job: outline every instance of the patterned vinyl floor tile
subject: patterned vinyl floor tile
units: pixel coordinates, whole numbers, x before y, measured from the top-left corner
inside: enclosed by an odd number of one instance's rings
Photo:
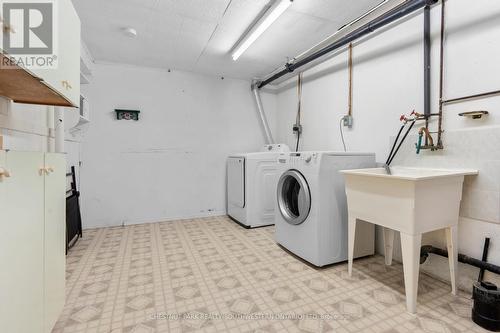
[[[418,316],[406,313],[402,267],[399,263],[386,268],[382,257],[375,256],[355,261],[353,277],[348,277],[346,262],[320,269],[314,268],[293,256],[274,243],[274,227],[246,230],[225,217],[208,218],[88,230],[67,257],[67,272],[66,305],[52,333],[143,333],[188,332],[373,332],[390,333],[407,332],[450,333],[483,331],[470,320],[471,304],[470,295],[452,296],[448,285],[421,273],[419,283]]]

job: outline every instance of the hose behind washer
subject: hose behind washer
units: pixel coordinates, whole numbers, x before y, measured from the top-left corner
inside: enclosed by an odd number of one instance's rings
[[[295,151],[298,152],[299,148],[301,132],[301,108],[302,88],[302,74],[301,72],[298,76],[297,86],[298,104],[296,120],[296,124],[298,128],[297,132],[297,136],[296,147]]]

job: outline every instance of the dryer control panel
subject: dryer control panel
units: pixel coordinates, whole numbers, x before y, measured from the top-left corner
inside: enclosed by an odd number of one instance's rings
[[[265,145],[261,150],[261,152],[280,152],[285,153],[290,152],[290,150],[288,146],[284,144],[267,144],[269,145]]]

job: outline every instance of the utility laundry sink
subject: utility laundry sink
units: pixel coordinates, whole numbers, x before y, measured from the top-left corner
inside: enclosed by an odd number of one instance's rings
[[[458,176],[477,175],[479,171],[468,169],[435,169],[427,168],[405,167],[396,166],[389,168],[391,174],[388,174],[386,168],[374,168],[368,169],[348,170],[340,171],[347,175],[358,175],[375,177],[410,180],[414,181]]]
[[[416,313],[416,303],[421,241],[421,234],[440,229],[446,229],[447,242],[452,286],[452,292],[456,294],[456,276],[455,271],[458,264],[457,229],[464,176],[478,174],[477,170],[430,169],[423,168],[390,167],[390,175],[385,168],[350,170],[340,171],[345,175],[349,217],[348,232],[348,256],[349,260],[348,264],[349,274],[352,274],[352,268],[356,221],[361,220],[382,226],[384,230],[385,256],[386,265],[390,265],[392,261],[393,240],[395,230],[400,232],[401,238],[407,308],[410,313]]]

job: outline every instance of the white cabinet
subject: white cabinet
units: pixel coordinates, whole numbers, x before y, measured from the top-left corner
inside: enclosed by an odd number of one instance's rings
[[[45,197],[44,214],[44,239],[45,243],[44,252],[44,307],[45,311],[44,316],[44,332],[50,333],[56,322],[65,303],[65,256],[66,246],[65,239],[66,235],[65,220],[66,184],[66,165],[65,156],[61,154],[50,153],[45,155],[45,166],[46,170],[44,192]]]
[[[47,85],[60,93],[76,107],[78,107],[80,102],[80,59],[81,37],[81,25],[80,20],[73,6],[71,0],[57,0],[58,22],[57,36],[58,40],[58,69],[37,69],[31,70],[34,74],[42,79]]]
[[[65,248],[65,156],[56,154],[13,152],[0,151],[0,169],[9,171],[9,177],[2,176],[0,180],[0,321],[3,331],[21,333],[50,332],[64,305]]]
[[[7,332],[42,332],[43,322],[43,298],[44,294],[43,281],[44,266],[43,261],[44,225],[43,221],[44,207],[44,177],[38,174],[38,168],[43,165],[43,154],[29,154],[13,152],[3,153],[4,157],[3,168],[11,173],[10,178],[3,177],[0,186],[0,191],[4,200],[0,201],[0,211],[4,212],[0,224],[0,321],[5,326],[1,329]]]

